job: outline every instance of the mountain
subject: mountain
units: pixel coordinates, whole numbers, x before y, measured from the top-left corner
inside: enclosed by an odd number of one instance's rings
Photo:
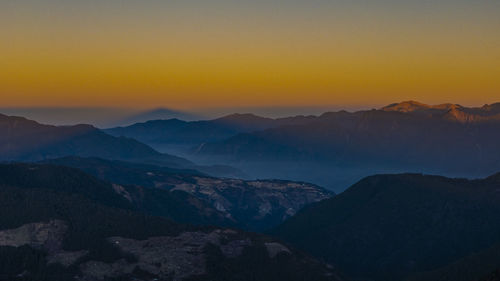
[[[497,280],[500,272],[500,243],[497,243],[492,246],[482,250],[473,253],[443,267],[433,270],[420,273],[410,277],[408,281],[430,281],[435,280],[446,281],[444,280],[462,281],[477,280],[475,281]],[[485,179],[491,184],[500,185],[500,172]]]
[[[233,114],[213,120],[193,121],[190,122],[177,119],[159,120],[152,120],[142,123],[138,123],[125,127],[118,127],[105,130],[105,132],[115,136],[121,136],[133,138],[150,145],[161,150],[175,151],[180,148],[185,151],[194,146],[198,146],[204,143],[223,140],[239,133],[252,132],[266,129],[288,124],[304,122],[313,117],[308,117],[300,116],[289,118],[274,119],[262,117],[251,114]]]
[[[127,194],[123,191],[84,174],[78,170],[50,165],[13,164],[0,166],[0,265],[0,280],[36,280],[43,281],[74,280],[200,280],[325,280],[338,281],[343,280],[335,269],[269,237],[226,228],[198,227],[181,224],[162,218],[150,216],[134,209]]]
[[[198,217],[202,217],[204,213],[213,214],[213,216],[203,220],[199,218],[179,221],[199,224],[232,225],[246,230],[257,231],[265,230],[275,227],[307,205],[322,200],[330,198],[333,194],[316,185],[298,182],[273,180],[261,180],[247,181],[236,179],[216,178],[181,170],[148,165],[144,165],[118,161],[112,161],[95,158],[68,157],[44,161],[49,163],[77,168],[101,179],[125,186],[133,185],[138,188],[145,199],[141,205],[151,207],[153,203],[159,201],[154,209],[165,207],[166,200],[160,201],[156,198],[171,197],[176,193],[178,198],[182,193],[189,199],[176,201],[198,202],[195,204],[185,204],[189,206],[201,205],[198,211]],[[137,194],[140,192],[133,192],[127,187],[129,194]],[[147,196],[152,193],[156,193],[156,196]],[[161,213],[153,213],[159,216]],[[170,216],[173,220],[177,218]]]
[[[496,122],[500,121],[500,103],[497,103],[489,105],[487,104],[481,107],[470,108],[455,104],[445,103],[447,104],[433,105],[428,105],[413,101],[404,101],[406,102],[397,103],[384,107],[380,110],[387,111],[392,111],[416,114],[422,114],[432,116],[442,117],[442,118],[463,123],[471,123],[495,121]]]
[[[150,147],[135,140],[128,138],[119,138],[108,135],[96,128],[89,125],[63,126],[57,126],[45,125],[20,117],[15,117],[0,115],[0,159],[5,161],[18,160],[39,160],[70,155],[89,156],[99,156],[104,158],[130,160],[139,159],[149,159],[157,161],[161,161],[167,164],[175,166],[190,165],[190,162],[182,158],[159,153]]]
[[[159,108],[137,113],[132,115],[124,118],[116,123],[120,125],[125,125],[125,126],[141,122],[145,122],[151,120],[155,120],[172,119],[176,118],[184,120],[200,120],[201,117],[191,113],[174,110],[166,108]]]
[[[154,120],[143,123],[137,123],[127,127],[119,127],[105,130],[105,132],[115,136],[125,136],[134,138],[153,146],[157,146],[161,147],[168,144],[187,145],[187,147],[207,141],[214,141],[221,140],[234,135],[240,132],[237,128],[229,127],[222,124],[215,124],[205,121],[197,121],[189,122],[176,119],[171,119],[167,120]]]
[[[461,109],[465,107],[455,104],[448,103],[436,105],[429,105],[425,104],[415,101],[403,101],[405,102],[391,104],[382,108],[381,110],[386,111],[392,111],[408,113],[423,113],[425,114],[442,113],[454,108],[459,108]]]
[[[498,252],[487,249],[497,249],[500,242],[500,174],[481,180],[454,179],[438,176],[430,176],[418,174],[401,174],[397,175],[378,175],[365,178],[342,193],[333,198],[308,206],[276,229],[272,233],[294,245],[328,262],[335,264],[351,278],[357,280],[407,280],[424,272],[439,271],[465,259],[458,268],[477,273],[472,279],[464,279],[444,278],[442,274],[425,275],[421,280],[471,280],[482,277],[500,266]],[[480,258],[471,258],[481,252]]]
[[[6,115],[15,116],[22,116],[29,119],[37,121],[44,124],[60,125],[91,124],[99,128],[102,128],[120,125],[115,122],[135,112],[133,109],[113,107],[104,107],[100,106],[96,107],[81,106],[71,107],[44,107],[37,106],[33,107],[0,107],[0,112]]]
[[[192,150],[194,154],[190,159],[215,159],[244,170],[251,176],[260,177],[286,178],[311,182],[339,191],[368,175],[379,173],[419,172],[441,174],[450,176],[483,177],[500,169],[500,147],[496,144],[500,138],[500,120],[497,113],[500,109],[498,104],[484,106],[480,108],[467,108],[450,104],[430,106],[414,102],[408,102],[389,106],[382,109],[355,112],[351,113],[344,111],[326,113],[320,116],[308,118],[304,123],[292,123],[254,132],[241,133],[223,140],[205,143]]]
[[[45,125],[20,117],[5,116],[0,114],[0,161],[36,161],[67,156],[98,157],[102,158],[154,164],[164,166],[186,169],[194,169],[214,175],[238,177],[244,175],[240,170],[226,166],[199,166],[183,158],[159,152],[150,147],[131,138],[111,136],[90,125],[58,126]]]

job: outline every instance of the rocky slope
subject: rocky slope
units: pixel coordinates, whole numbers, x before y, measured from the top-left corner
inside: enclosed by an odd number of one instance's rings
[[[271,240],[261,240],[255,236],[250,236],[234,230],[220,229],[213,229],[209,231],[190,231],[182,232],[176,236],[157,236],[139,240],[117,236],[106,238],[107,242],[118,250],[122,258],[112,261],[103,261],[84,258],[89,254],[89,250],[67,251],[63,249],[64,237],[68,227],[66,222],[59,220],[26,224],[14,229],[0,230],[0,249],[14,249],[27,246],[31,248],[45,253],[45,266],[59,267],[62,271],[67,270],[72,272],[74,276],[68,280],[141,280],[170,280],[174,281],[191,280],[212,280],[209,278],[226,278],[218,275],[221,265],[212,263],[215,258],[220,263],[229,262],[233,263],[239,259],[248,258],[249,254],[245,252],[254,247],[261,247],[261,257],[272,265],[278,266],[279,262],[298,262],[293,260],[294,253],[287,246]],[[319,280],[343,280],[334,271],[305,256],[303,261],[307,262],[320,271],[313,274]],[[26,270],[15,276],[9,276],[10,280],[21,280],[33,277],[37,272]],[[261,277],[265,280],[271,280],[264,270]],[[58,280],[62,280],[60,275],[54,277]],[[283,277],[289,274],[284,273]]]
[[[180,170],[171,169],[148,165],[140,165],[117,161],[110,161],[94,158],[69,157],[47,161],[51,163],[78,168],[99,178],[123,185],[133,185],[148,188],[158,193],[165,191],[172,193],[182,192],[190,195],[206,205],[220,213],[228,220],[233,222],[237,226],[244,229],[258,231],[272,228],[292,216],[305,206],[331,197],[333,194],[316,185],[300,182],[273,180],[263,180],[247,181],[236,179],[215,178]],[[154,197],[149,200],[154,201]]]
[[[306,205],[332,197],[333,194],[315,185],[300,182],[263,180],[255,181],[246,181],[234,179],[219,179],[203,177],[193,177],[191,182],[178,183],[169,188],[172,192],[177,190],[186,192],[194,196],[205,200],[211,203],[213,207],[236,221],[238,226],[245,229],[257,231],[269,229],[281,223],[294,215]],[[170,185],[168,182],[162,183],[158,182],[158,186],[161,187],[165,184]]]

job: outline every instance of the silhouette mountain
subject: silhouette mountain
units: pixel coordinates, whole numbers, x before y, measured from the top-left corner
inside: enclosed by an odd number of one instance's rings
[[[288,124],[304,122],[310,118],[301,116],[290,118],[274,119],[262,117],[251,114],[232,114],[214,120],[194,121],[189,122],[177,119],[159,120],[152,120],[142,123],[138,123],[125,127],[119,127],[106,129],[105,132],[114,136],[121,136],[133,138],[153,146],[154,147],[164,148],[165,146],[172,145],[184,146],[184,148],[190,148],[204,143],[224,140],[239,133],[253,132]]]
[[[450,104],[430,106],[414,102],[407,102],[388,106],[380,110],[361,111],[352,113],[344,111],[326,113],[320,116],[308,118],[304,123],[290,123],[260,131],[241,133],[226,139],[203,144],[192,150],[198,158],[219,159],[258,176],[266,175],[272,166],[275,171],[284,170],[282,174],[272,175],[277,178],[291,173],[295,180],[303,180],[342,190],[344,186],[372,173],[410,171],[474,177],[484,176],[500,170],[500,147],[496,144],[500,136],[499,104],[484,106],[480,108],[468,108]],[[295,164],[303,170],[290,170]],[[256,163],[251,167],[247,167],[252,163]]]
[[[309,206],[277,228],[273,233],[296,246],[338,266],[352,278],[362,280],[406,280],[420,272],[456,272],[457,276],[440,274],[429,274],[418,280],[474,280],[500,267],[497,251],[487,250],[500,242],[500,199],[498,175],[481,180],[454,179],[437,176],[429,176],[418,174],[401,174],[397,175],[380,175],[367,177],[335,197]],[[468,273],[477,272],[471,279],[455,279],[458,275],[472,277],[453,270],[438,271],[480,251],[486,251],[476,264],[469,257],[457,267]]]
[[[181,158],[169,155],[161,154],[150,147],[135,140],[128,138],[117,138],[109,135],[90,125],[60,126],[43,125],[31,120],[20,117],[13,117],[0,115],[0,155],[2,160],[39,160],[70,155],[89,156],[98,156],[110,159],[157,159],[173,165],[187,165],[191,162]]]
[[[111,136],[90,125],[58,126],[44,125],[22,117],[15,117],[0,115],[0,161],[37,161],[68,156],[97,157],[108,159],[129,161],[153,164],[183,169],[195,169],[215,175],[230,176],[242,176],[242,171],[226,166],[199,166],[183,158],[167,154],[160,153],[147,145],[130,138]]]
[[[176,118],[184,120],[197,120],[201,119],[201,117],[191,113],[174,110],[166,108],[158,108],[147,111],[141,112],[125,118],[120,121],[118,121],[116,126],[126,126],[137,123],[141,122],[145,122],[151,120],[161,120],[172,119]]]

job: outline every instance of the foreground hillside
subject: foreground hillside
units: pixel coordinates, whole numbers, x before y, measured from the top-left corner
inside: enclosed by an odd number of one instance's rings
[[[54,188],[59,187],[69,191],[73,194],[77,193],[102,203],[110,204],[114,207],[121,207],[151,215],[167,218],[177,222],[201,225],[235,226],[235,222],[206,202],[184,192],[170,192],[162,190],[155,190],[138,186],[123,185],[113,184],[99,180],[81,171],[61,166],[47,165],[15,164],[17,165],[0,165],[0,184],[12,186],[23,186],[32,188],[36,187],[43,188],[47,187]]]
[[[296,246],[337,265],[354,279],[383,281],[412,279],[425,280],[476,280],[500,267],[500,259],[495,244],[500,242],[500,174],[481,180],[452,179],[436,176],[426,176],[418,174],[402,174],[400,175],[382,175],[369,177],[356,184],[340,195],[307,207],[275,230],[275,234]]]
[[[169,220],[146,215],[136,209],[130,197],[120,189],[88,176],[77,170],[47,165],[19,165],[0,165],[0,265],[0,279],[5,280],[158,280],[323,280],[342,280],[333,268],[324,265],[270,238],[229,229],[209,227],[202,228],[175,223]]]
[[[214,224],[233,225],[246,230],[259,231],[267,230],[278,225],[288,218],[292,216],[305,206],[331,197],[334,194],[312,184],[280,180],[259,180],[249,181],[209,177],[192,171],[187,171],[149,165],[144,165],[118,161],[112,161],[95,158],[66,157],[58,159],[49,160],[45,162],[77,168],[102,179],[125,186],[130,194],[139,194],[130,190],[135,188],[141,190],[142,204],[150,208],[156,205],[164,210],[170,202],[165,200],[158,200],[164,197],[186,197],[185,202],[197,202],[186,206],[198,207],[199,216],[213,214],[210,220],[195,219],[183,222],[197,223],[208,222]],[[188,210],[184,210],[176,213],[184,213]],[[127,187],[131,185],[136,187]],[[221,217],[225,219],[216,219]]]

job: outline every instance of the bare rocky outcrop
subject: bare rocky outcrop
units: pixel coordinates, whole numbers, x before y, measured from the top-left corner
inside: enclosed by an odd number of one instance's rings
[[[171,183],[165,183],[157,182],[158,189],[168,185],[171,191],[181,190],[211,203],[217,210],[226,214],[226,216],[239,221],[247,221],[249,224],[262,222],[269,218],[273,217],[273,222],[269,222],[269,227],[281,222],[294,215],[306,205],[326,199],[331,197],[333,194],[315,185],[307,183],[275,180],[264,180],[246,181],[238,179],[219,179],[204,177],[193,177],[193,182]],[[244,213],[245,219],[241,218]]]
[[[217,229],[210,232],[184,232],[177,236],[171,236],[152,237],[145,240],[138,240],[120,237],[111,237],[106,239],[125,254],[135,257],[135,261],[128,261],[123,258],[110,263],[94,260],[87,261],[78,266],[82,274],[78,276],[78,280],[102,280],[106,278],[116,278],[130,274],[138,269],[165,280],[182,280],[187,277],[204,274],[206,260],[205,247],[210,244],[218,247],[223,255],[228,258],[236,258],[240,256],[245,248],[254,245],[248,237],[239,237],[239,231]],[[60,220],[50,220],[52,221],[27,224],[17,228],[0,231],[0,246],[22,247],[26,245],[47,252],[48,263],[59,263],[65,266],[70,266],[89,252],[84,250],[75,252],[64,251],[62,245],[67,226],[65,222]],[[271,251],[269,256],[274,257]]]
[[[268,252],[262,258],[269,258],[269,263],[279,255],[289,255],[293,260],[296,256],[289,248],[268,238],[259,237],[231,229],[213,229],[209,231],[186,231],[174,236],[164,236],[152,237],[142,240],[120,237],[110,237],[105,239],[122,253],[112,261],[99,260],[99,256],[87,255],[91,250],[84,250],[72,252],[62,250],[64,237],[68,229],[67,223],[60,220],[53,220],[46,222],[32,223],[23,225],[17,228],[0,231],[0,246],[16,247],[27,246],[46,252],[47,264],[58,263],[70,270],[79,269],[74,273],[73,280],[84,281],[90,281],[115,279],[132,280],[162,280],[181,281],[192,277],[211,278],[213,273],[208,269],[213,267],[214,258],[219,261],[230,260],[234,263],[245,254],[254,253],[245,249],[257,249],[262,246]],[[319,274],[326,278],[333,270],[321,267],[325,271]],[[136,279],[137,275],[150,277]],[[304,260],[314,265],[314,260]]]
[[[288,248],[281,244],[276,242],[273,242],[269,243],[265,243],[269,256],[269,257],[273,258],[277,256],[278,254],[282,253],[286,253],[291,254],[291,252]]]
[[[94,158],[67,157],[50,161],[50,163],[78,168],[101,179],[113,183],[113,195],[117,194],[141,209],[155,215],[166,216],[176,221],[207,225],[230,226],[252,231],[262,231],[270,229],[278,225],[301,210],[305,206],[332,197],[334,193],[314,184],[282,180],[247,180],[227,178],[218,178],[197,174],[188,174],[167,168],[119,161],[112,161]],[[167,200],[184,205],[170,208],[161,202]],[[187,213],[192,215],[184,216],[179,214],[181,208],[188,208]],[[188,192],[189,196],[181,195]]]
[[[205,273],[206,254],[204,252],[205,247],[209,244],[216,245],[227,258],[235,258],[241,255],[245,247],[251,246],[252,242],[248,238],[242,239],[232,239],[237,232],[229,230],[222,230],[218,229],[208,233],[202,232],[186,232],[174,237],[154,237],[144,240],[138,240],[119,237],[112,237],[107,240],[125,253],[132,255],[138,259],[133,262],[128,262],[123,259],[118,260],[113,263],[105,263],[97,261],[90,261],[80,265],[80,269],[85,277],[81,280],[98,280],[106,278],[114,278],[128,274],[138,269],[162,279],[178,281],[190,276],[201,275]]]
[[[131,196],[130,194],[123,186],[115,184],[112,184],[113,190],[118,194],[123,197],[130,202],[132,202],[133,201]]]
[[[0,246],[7,246],[18,247],[26,245],[39,249],[46,249],[49,253],[59,251],[62,247],[61,243],[63,236],[66,231],[67,227],[63,221],[57,220],[53,220],[46,223],[41,222],[37,223],[26,224],[17,228],[0,231]]]
[[[19,247],[27,245],[33,248],[47,251],[49,263],[59,263],[65,266],[68,266],[72,264],[81,257],[85,255],[88,251],[82,251],[70,252],[62,250],[62,241],[67,229],[66,223],[60,220],[50,220],[52,221],[27,224],[17,228],[0,231],[0,246],[4,246]]]

